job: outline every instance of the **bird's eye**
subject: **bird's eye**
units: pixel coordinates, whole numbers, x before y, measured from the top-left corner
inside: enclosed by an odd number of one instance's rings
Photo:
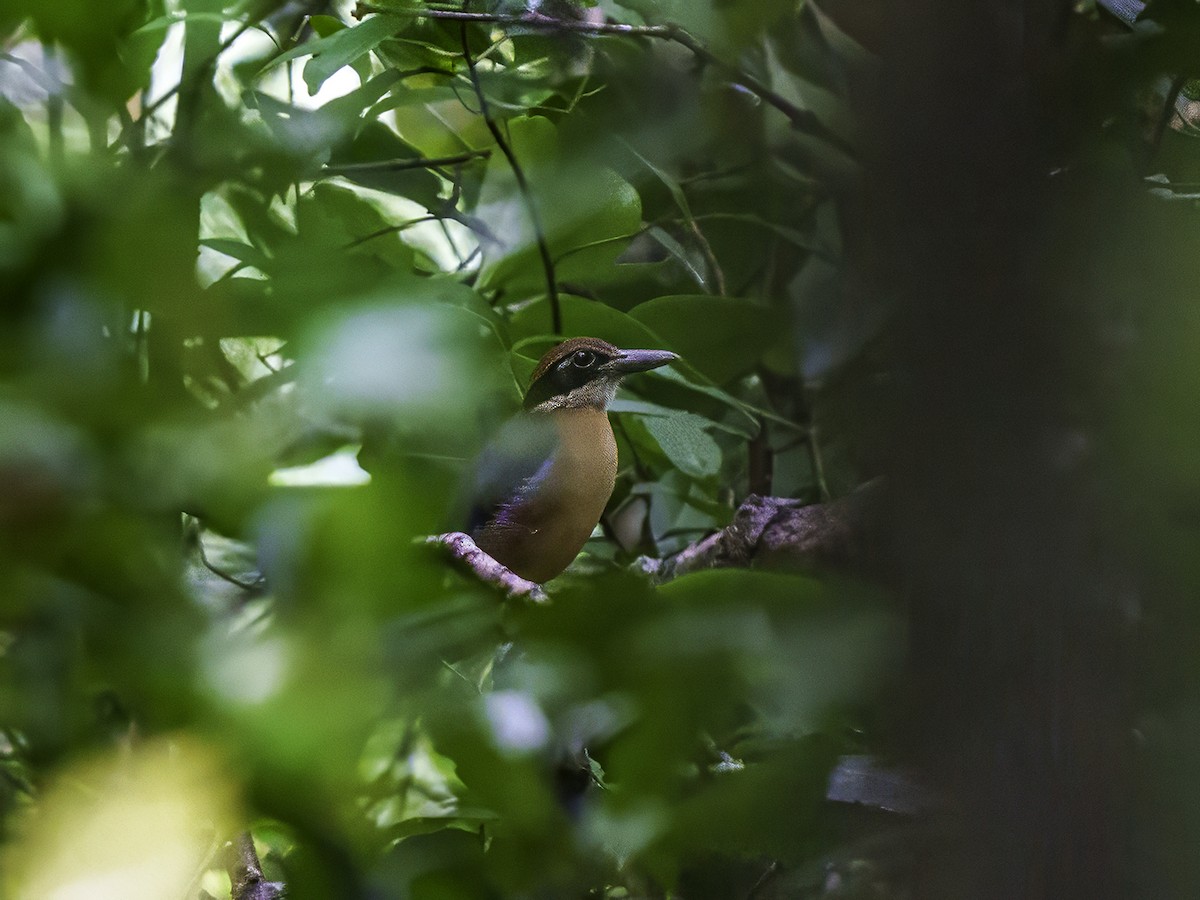
[[[575,366],[581,368],[586,368],[592,365],[595,360],[595,353],[585,350],[581,350],[574,353],[572,361]]]

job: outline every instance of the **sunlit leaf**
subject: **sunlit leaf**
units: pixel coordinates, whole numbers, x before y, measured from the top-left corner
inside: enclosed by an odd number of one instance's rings
[[[267,68],[273,67],[299,57],[308,56],[313,57],[304,68],[304,79],[311,95],[315,94],[324,82],[338,70],[356,61],[401,28],[402,20],[384,15],[377,15],[368,18],[353,27],[334,30],[326,36],[313,41],[302,43],[288,51],[273,58]]]

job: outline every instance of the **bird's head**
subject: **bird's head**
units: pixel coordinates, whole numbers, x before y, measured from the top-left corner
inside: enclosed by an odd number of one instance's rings
[[[668,351],[635,349],[625,350],[599,339],[579,336],[558,344],[544,355],[535,369],[523,403],[525,411],[548,411],[567,408],[592,408],[605,409],[612,400],[622,377],[627,374],[657,368],[678,359],[677,354]]]

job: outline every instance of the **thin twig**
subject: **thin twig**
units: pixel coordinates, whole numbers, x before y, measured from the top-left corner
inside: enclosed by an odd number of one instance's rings
[[[380,172],[394,172],[421,169],[432,169],[464,163],[475,159],[486,158],[491,155],[491,151],[485,148],[450,156],[427,158],[410,158],[356,163],[334,164],[323,166],[322,174],[335,175]]]
[[[492,245],[499,246],[503,243],[490,229],[484,222],[476,217],[465,214],[456,208],[447,201],[440,203],[435,213],[439,216],[457,222],[477,235],[482,242],[486,242]]]
[[[235,265],[221,275],[210,285],[210,289],[218,285],[233,279],[239,273],[249,268],[257,268],[244,261],[238,261]]]
[[[482,250],[481,245],[477,245],[467,256],[463,258],[459,266],[455,269],[455,273],[460,273],[467,269],[474,260],[481,254]]]
[[[1169,85],[1162,109],[1152,134],[1149,149],[1149,156],[1153,158],[1172,119],[1178,114],[1176,106],[1178,97],[1190,77],[1186,72],[1176,76]]]
[[[485,13],[427,8],[413,9],[386,8],[359,2],[353,14],[359,18],[368,13],[382,13],[399,17],[440,19],[470,23],[491,24],[554,32],[570,32],[595,35],[618,35],[651,38],[675,42],[686,48],[702,61],[724,71],[736,83],[785,115],[795,128],[817,135],[846,152],[850,149],[841,138],[827,128],[815,114],[791,103],[756,77],[717,56],[700,40],[676,24],[646,25],[559,19],[534,13],[518,15]]]
[[[52,74],[21,57],[15,55],[5,50],[0,52],[0,62],[7,62],[22,70],[26,76],[49,95],[60,92],[65,88],[57,74]],[[48,55],[43,58],[49,61]]]
[[[465,267],[466,263],[463,255],[457,244],[454,240],[445,219],[437,216],[436,220],[443,236],[458,262],[454,271],[459,272]]]
[[[554,265],[541,218],[523,169],[493,116],[479,77],[475,60],[470,49],[467,25],[465,20],[460,30],[462,49],[472,85],[479,103],[481,116],[512,170],[525,206],[533,227],[545,277],[548,300],[550,306],[552,333],[562,334],[562,316]],[[464,0],[465,7],[470,0]]]
[[[398,233],[416,225],[432,221],[438,220],[438,216],[428,215],[423,217],[384,227],[361,237],[355,239],[344,245],[344,249],[351,249],[373,239],[393,233]]]
[[[746,896],[746,900],[753,900],[760,895],[763,889],[775,878],[779,871],[780,865],[777,860],[772,860],[768,865],[761,875],[751,887]]]

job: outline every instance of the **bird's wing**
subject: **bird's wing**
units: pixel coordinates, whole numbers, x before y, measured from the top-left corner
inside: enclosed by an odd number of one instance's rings
[[[542,416],[519,414],[507,422],[479,455],[469,476],[470,501],[465,530],[473,534],[486,525],[504,525],[508,511],[525,498],[533,494],[548,473],[558,442],[557,432],[552,422]]]

